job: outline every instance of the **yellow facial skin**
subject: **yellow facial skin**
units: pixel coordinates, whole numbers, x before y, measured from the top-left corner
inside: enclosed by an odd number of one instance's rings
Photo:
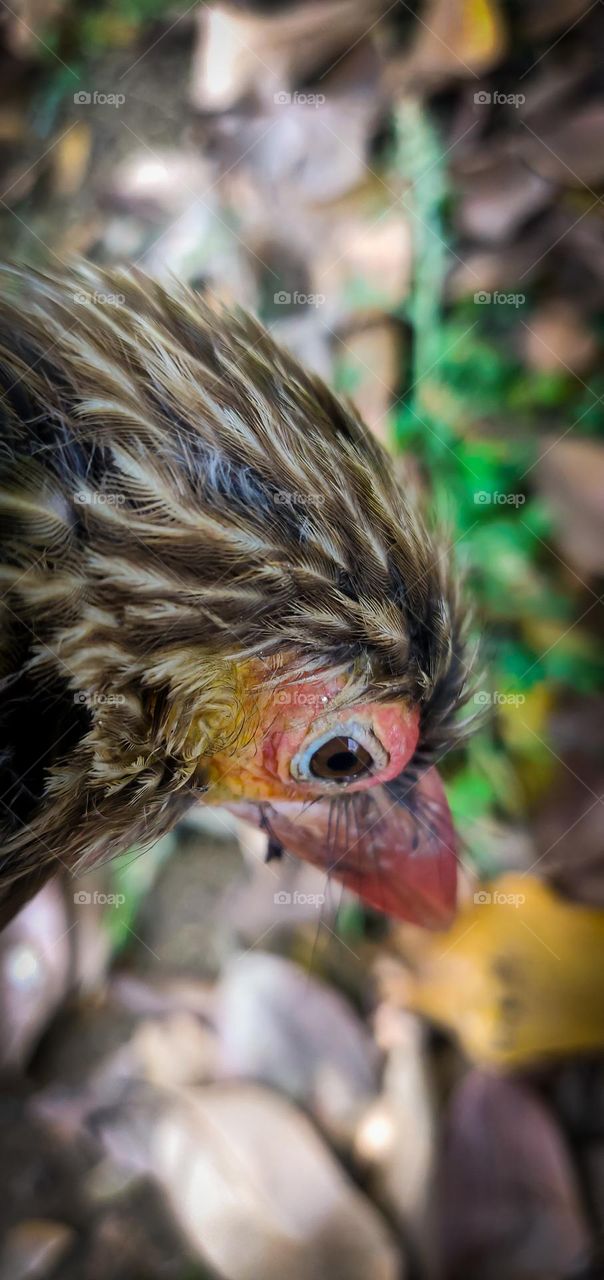
[[[346,791],[361,790],[397,776],[414,753],[418,736],[418,713],[400,701],[387,703],[363,702],[347,705],[342,696],[347,681],[344,676],[287,682],[267,687],[266,674],[263,684],[258,682],[258,663],[253,663],[244,676],[244,701],[249,707],[250,735],[241,742],[235,752],[216,753],[207,765],[208,789],[205,798],[211,805],[247,801],[303,800],[342,789],[319,779],[301,782],[292,775],[291,763],[307,745],[333,730],[334,738],[350,721],[373,736],[382,748],[383,766],[371,775],[346,784]]]

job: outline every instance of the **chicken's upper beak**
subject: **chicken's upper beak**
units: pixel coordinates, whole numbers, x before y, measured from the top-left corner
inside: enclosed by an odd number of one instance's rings
[[[411,786],[405,777],[331,803],[327,798],[309,802],[276,801],[260,806],[248,803],[229,807],[240,817],[266,827],[273,840],[288,851],[307,860],[346,885],[370,905],[389,915],[431,928],[448,928],[455,914],[458,860],[450,811],[437,770],[431,767]]]

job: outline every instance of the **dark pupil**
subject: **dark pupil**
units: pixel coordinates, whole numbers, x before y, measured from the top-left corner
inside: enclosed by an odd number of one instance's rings
[[[320,747],[311,758],[310,769],[313,775],[320,778],[345,782],[365,775],[371,771],[373,760],[369,752],[354,739],[347,737],[336,737]]]

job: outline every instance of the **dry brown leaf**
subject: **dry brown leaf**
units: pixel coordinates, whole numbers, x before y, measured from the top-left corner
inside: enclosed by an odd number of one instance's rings
[[[215,1017],[218,1036],[218,1073],[230,1078],[251,1079],[274,1087],[305,1106],[337,1141],[348,1138],[360,1110],[378,1090],[378,1055],[371,1036],[356,1013],[339,994],[290,961],[268,953],[250,952],[230,964],[217,988]]]
[[[325,293],[340,293],[349,288],[362,284],[369,297],[365,308],[360,301],[355,308],[355,319],[372,306],[383,311],[399,306],[409,291],[412,268],[412,237],[408,220],[397,210],[386,210],[378,218],[367,209],[363,209],[353,217],[342,216],[331,238],[316,245],[316,277]]]
[[[17,106],[7,104],[0,107],[0,141],[4,143],[9,142],[21,142],[28,136],[28,126],[25,112]]]
[[[447,284],[447,295],[453,301],[478,292],[511,291],[515,285],[531,283],[536,273],[536,265],[547,244],[544,230],[537,231],[533,237],[525,235],[519,243],[490,252],[473,248],[463,251],[463,261],[455,265]]]
[[[29,1219],[15,1226],[8,1232],[0,1249],[0,1280],[42,1280],[56,1274],[56,1269],[60,1261],[72,1246],[75,1236],[74,1231],[64,1223],[45,1219]]]
[[[401,367],[400,348],[396,327],[385,319],[384,323],[368,326],[347,334],[343,348],[338,347],[339,353],[344,356],[346,365],[355,381],[350,392],[351,398],[361,416],[369,427],[383,443],[388,443],[389,413],[394,400]]]
[[[526,166],[513,157],[504,154],[487,159],[479,170],[463,179],[458,217],[461,232],[482,242],[498,244],[508,242],[526,221],[546,206],[551,196],[552,186],[538,175],[526,170]]]
[[[388,1050],[381,1094],[360,1119],[354,1147],[357,1156],[370,1170],[372,1192],[380,1204],[384,1204],[409,1237],[423,1264],[422,1276],[433,1276],[435,1267],[434,1232],[434,1168],[436,1133],[435,1101],[432,1090],[429,1061],[425,1049],[425,1026],[413,1015],[383,1004],[376,1013],[376,1032],[379,1042],[387,1040]]]
[[[529,165],[545,178],[560,183],[566,187],[594,187],[604,182],[604,151],[602,147],[602,139],[604,128],[604,103],[596,101],[569,116],[565,113],[548,129],[541,128],[540,136],[528,133],[517,146]]]
[[[2,1028],[2,1043],[0,1049],[0,1065],[14,1067],[23,1065],[36,1042],[66,994],[70,970],[70,952],[69,923],[61,891],[56,881],[48,884],[22,910],[5,929],[0,939],[0,1021]]]
[[[546,729],[547,739],[559,765],[555,787],[544,793],[534,820],[537,853],[540,869],[568,896],[587,905],[604,907],[604,805],[592,803],[594,796],[604,794],[604,697],[593,693],[587,698],[578,694],[566,699],[550,718]]]
[[[258,14],[223,3],[199,9],[199,35],[193,59],[190,96],[194,107],[201,112],[226,112],[251,94],[260,102],[273,104],[274,94],[286,95],[299,82],[307,82],[314,72],[323,72],[330,62],[336,62],[357,43],[388,8],[387,0],[317,0],[313,3],[286,7],[271,14]]]
[[[217,1049],[216,1038],[212,1031],[191,1013],[180,1011],[158,1019],[146,1018],[136,1029],[128,1047],[133,1059],[133,1072],[155,1085],[169,1087],[178,1087],[189,1084],[199,1084],[212,1078],[215,1070]]]
[[[14,0],[10,7],[6,6],[6,16],[9,20],[4,23],[7,43],[16,57],[30,58],[43,56],[42,38],[51,26],[59,21],[62,13],[67,6],[67,0]]]
[[[567,438],[544,443],[541,457],[535,471],[538,486],[552,513],[561,552],[581,575],[604,572],[604,445],[598,441]]]
[[[147,1093],[138,1100],[131,1095],[110,1124],[107,1117],[102,1125],[105,1139],[114,1157],[151,1174],[161,1185],[178,1222],[195,1252],[228,1280],[315,1280],[322,1276],[346,1280],[402,1280],[401,1260],[388,1229],[373,1206],[348,1180],[307,1119],[288,1102],[256,1086],[215,1086],[170,1093]]]
[[[504,55],[507,45],[507,34],[498,0],[428,0],[423,10],[421,23],[416,23],[414,44],[410,53],[391,65],[387,77],[390,83],[403,82],[431,90],[442,86],[450,79],[472,79],[485,72]]]
[[[563,1280],[578,1273],[588,1260],[591,1244],[570,1160],[553,1117],[530,1089],[519,1082],[472,1070],[456,1089],[449,1108],[442,1165],[443,1247],[447,1280],[507,1280],[516,1276],[526,1280]]]
[[[570,28],[591,8],[591,0],[548,0],[548,5],[543,5],[542,0],[526,0],[518,14],[523,31],[528,38],[539,40],[561,33]]]
[[[532,312],[525,336],[526,359],[531,368],[541,372],[571,372],[580,377],[585,375],[593,365],[598,355],[597,339],[585,321],[579,308],[569,300],[561,298],[550,300]]]

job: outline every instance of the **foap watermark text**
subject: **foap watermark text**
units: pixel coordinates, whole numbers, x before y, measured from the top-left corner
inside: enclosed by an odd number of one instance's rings
[[[308,689],[298,689],[294,688],[286,689],[282,688],[276,690],[274,696],[274,700],[277,705],[302,706],[316,707],[318,710],[322,710],[329,701],[328,697]]]
[[[74,704],[79,705],[85,705],[91,707],[112,707],[124,705],[126,700],[124,694],[114,693],[101,693],[83,690],[79,690],[74,693],[73,698]]]
[[[112,893],[105,893],[97,891],[92,892],[83,890],[79,890],[74,893],[73,900],[76,905],[95,905],[119,907],[125,904],[126,900],[125,895]]]
[[[474,694],[473,699],[475,705],[484,707],[489,706],[509,705],[518,707],[524,705],[526,701],[526,696],[521,693],[507,693],[496,691],[479,690]]]
[[[525,903],[527,897],[523,894],[510,894],[495,890],[491,891],[487,890],[479,890],[474,893],[473,898],[474,904],[479,905],[487,905],[510,906],[517,908]]]
[[[105,92],[97,90],[91,91],[80,90],[73,94],[73,100],[76,105],[92,105],[111,106],[117,109],[124,105],[127,97],[122,93]]]
[[[525,303],[526,299],[526,294],[510,292],[507,293],[497,290],[492,291],[480,290],[474,293],[473,298],[474,303],[480,305],[504,305],[513,306],[517,309]]]
[[[306,493],[298,491],[278,490],[274,490],[274,499],[275,505],[290,505],[296,507],[319,507],[323,505],[325,501],[325,496],[318,494]]]
[[[508,93],[498,90],[488,91],[484,90],[480,90],[475,92],[473,96],[474,104],[478,106],[493,105],[503,105],[511,106],[517,109],[526,102],[526,95],[522,93]]]
[[[483,490],[474,492],[474,504],[480,506],[494,505],[503,506],[522,506],[526,501],[526,495],[522,493],[505,493],[498,491],[488,491]]]
[[[78,304],[83,305],[87,303],[92,303],[98,305],[120,306],[125,304],[125,295],[121,293],[105,293],[100,291],[96,291],[89,293],[81,289],[73,295],[73,300]]]
[[[87,491],[77,491],[73,497],[74,502],[79,505],[101,506],[105,505],[112,506],[122,506],[125,502],[125,495],[114,493],[99,493]]]
[[[312,306],[317,307],[322,306],[326,300],[326,296],[321,293],[303,293],[297,290],[293,292],[284,290],[280,290],[273,295],[273,300],[276,305],[303,306],[308,307]]]
[[[293,91],[293,93],[283,90],[276,92],[273,96],[274,105],[280,106],[293,105],[310,106],[318,108],[324,105],[326,101],[325,95],[321,93]]]
[[[282,890],[274,894],[273,899],[275,905],[280,906],[312,906],[319,907],[325,903],[325,896],[322,894],[315,894],[305,893],[298,891],[290,892]]]

